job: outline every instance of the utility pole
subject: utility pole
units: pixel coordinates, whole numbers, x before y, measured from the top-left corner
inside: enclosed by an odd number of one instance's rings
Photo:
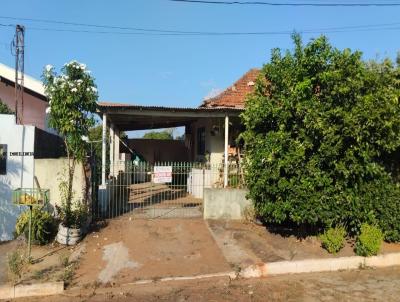
[[[24,40],[25,30],[24,26],[20,25],[16,25],[16,29],[15,36],[13,42],[13,47],[15,58],[15,115],[17,124],[23,124],[24,97]]]

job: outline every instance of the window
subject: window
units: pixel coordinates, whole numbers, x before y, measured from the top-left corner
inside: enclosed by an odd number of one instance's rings
[[[203,127],[197,129],[197,154],[200,155],[205,155],[205,128]]]
[[[5,144],[0,144],[0,175],[6,175],[7,173],[7,145]]]

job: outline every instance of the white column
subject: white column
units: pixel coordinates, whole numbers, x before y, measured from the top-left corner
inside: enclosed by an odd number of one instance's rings
[[[110,138],[109,150],[110,168],[110,173],[113,177],[114,175],[114,166],[115,162],[114,149],[115,135],[114,126],[111,122],[109,128],[110,134],[109,132]]]
[[[105,185],[106,183],[106,153],[107,129],[107,116],[104,112],[103,116],[102,139],[102,185]]]
[[[227,114],[225,117],[225,130],[224,153],[224,187],[227,187],[228,185],[228,147],[229,129],[229,117]]]
[[[120,161],[120,131],[118,129],[114,129],[115,136],[114,143],[114,157],[115,161]]]

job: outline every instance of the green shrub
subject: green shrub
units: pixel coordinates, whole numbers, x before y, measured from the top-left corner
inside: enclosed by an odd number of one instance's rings
[[[55,234],[56,229],[56,225],[55,220],[51,214],[36,207],[33,207],[32,212],[32,226],[31,235],[32,243],[41,245],[49,243],[53,238]],[[27,210],[18,217],[16,225],[15,234],[17,236],[24,234],[27,239],[29,235],[29,210]]]
[[[15,284],[20,280],[28,263],[27,259],[25,258],[24,253],[23,251],[18,249],[12,252],[7,255],[7,259],[9,278],[12,283]]]
[[[362,224],[361,228],[361,232],[357,238],[355,249],[356,254],[360,256],[368,256],[377,255],[380,249],[382,242],[384,238],[382,231],[378,227],[366,224]]]
[[[334,228],[330,228],[323,233],[320,237],[320,238],[322,242],[322,247],[326,249],[329,253],[334,254],[335,254],[343,248],[345,244],[345,240],[347,233],[344,227],[340,226]]]
[[[255,203],[256,211],[269,223],[308,224],[314,226],[345,225],[349,234],[358,233],[362,223],[377,224],[384,231],[387,240],[400,241],[400,193],[399,186],[400,123],[399,106],[400,88],[399,84],[400,68],[389,60],[378,62],[364,62],[360,51],[340,50],[330,45],[326,37],[318,37],[304,46],[299,36],[294,36],[294,51],[283,52],[278,49],[273,50],[270,63],[264,65],[256,82],[254,92],[248,97],[245,109],[241,116],[245,129],[242,137],[245,143],[245,177],[250,199]]]

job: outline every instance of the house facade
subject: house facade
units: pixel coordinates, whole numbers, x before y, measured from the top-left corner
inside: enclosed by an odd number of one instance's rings
[[[115,163],[131,159],[137,151],[138,155],[143,147],[138,139],[135,140],[136,148],[131,142],[120,140],[119,133],[125,131],[155,129],[175,127],[185,127],[184,148],[176,146],[176,148],[163,149],[160,143],[154,142],[152,145],[153,151],[146,149],[146,153],[161,154],[152,158],[152,162],[163,161],[185,161],[206,163],[210,166],[222,166],[227,167],[230,162],[239,162],[242,155],[242,149],[237,139],[243,128],[240,121],[240,114],[244,109],[247,95],[253,91],[256,79],[259,73],[259,69],[251,69],[228,88],[216,97],[205,100],[198,108],[182,108],[151,106],[145,106],[100,102],[98,112],[103,121],[103,134],[102,183],[105,184],[107,178],[106,171],[106,163],[108,162],[115,167]],[[109,158],[106,159],[107,128],[110,129]],[[172,153],[168,156],[168,150],[179,150],[180,154]],[[225,170],[224,184],[227,185],[227,174]],[[176,141],[177,146],[183,142]]]
[[[202,119],[195,122],[190,125],[190,133],[194,134],[193,141],[193,147],[191,151],[191,160],[196,161],[203,161],[208,160],[213,165],[223,164],[224,160],[225,144],[224,145],[225,124],[223,119],[219,118],[211,118],[209,119]],[[256,79],[259,73],[259,69],[254,68],[245,73],[242,77],[218,95],[212,98],[204,100],[198,108],[203,108],[219,110],[230,109],[236,110],[239,114],[245,109],[245,102],[247,95],[253,91]],[[237,161],[241,160],[242,150],[240,143],[236,141],[243,129],[238,114],[230,117],[229,121],[228,142],[228,155],[232,161]]]
[[[18,108],[19,116],[21,120],[20,124],[31,125],[43,130],[52,131],[47,127],[46,118],[46,109],[49,105],[47,100],[42,82],[26,74],[24,76],[24,86],[23,103],[18,103]],[[0,63],[0,100],[5,104],[13,111],[15,112],[16,107],[15,94],[15,69]]]

